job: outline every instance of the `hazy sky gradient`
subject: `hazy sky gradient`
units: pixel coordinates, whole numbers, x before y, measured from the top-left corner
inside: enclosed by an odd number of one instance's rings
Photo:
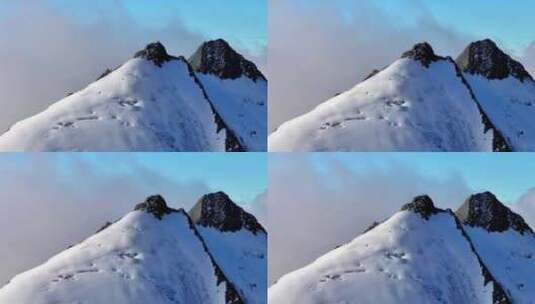
[[[125,62],[148,43],[158,40],[164,44],[170,54],[189,57],[202,42],[210,39],[221,38],[227,39],[236,50],[265,70],[267,61],[267,0],[228,0],[223,2],[212,0],[180,1],[148,0],[76,0],[2,0],[0,4],[0,28],[7,29],[0,31],[0,106],[0,134],[15,122],[43,111],[46,107],[64,97],[70,92],[78,91],[92,82],[108,68],[113,68]]]
[[[503,202],[522,215],[531,226],[535,227],[535,154],[451,153],[321,153],[309,154],[293,153],[289,154],[271,154],[269,160],[268,220],[269,242],[269,279],[270,285],[283,274],[304,266],[339,245],[354,239],[375,221],[381,221],[390,216],[417,195],[429,194],[439,208],[458,208],[469,195],[478,192],[491,191]]]
[[[418,42],[429,41],[438,54],[455,57],[472,41],[488,38],[495,40],[505,51],[522,62],[531,73],[535,75],[535,22],[529,12],[535,10],[535,1],[523,0],[513,2],[504,0],[446,1],[422,0],[364,0],[360,1],[344,0],[323,1],[319,0],[271,0],[268,30],[270,38],[268,48],[269,58],[270,98],[269,117],[270,133],[283,122],[309,111],[322,102],[354,86],[373,70],[383,68],[399,58],[401,54]]]
[[[201,195],[216,191],[224,191],[237,203],[257,216],[261,222],[265,222],[265,194],[267,187],[267,162],[265,154],[253,153],[240,154],[210,153],[72,153],[40,153],[4,154],[0,158],[0,232],[0,286],[16,274],[40,264],[55,254],[91,235],[107,221],[114,221],[133,209],[136,204],[153,194],[161,194],[171,207],[189,210]]]

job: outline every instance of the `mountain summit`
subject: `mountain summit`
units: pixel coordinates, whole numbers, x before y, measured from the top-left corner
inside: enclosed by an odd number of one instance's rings
[[[267,101],[267,81],[241,77],[233,80],[228,77],[237,75],[235,71],[254,76],[252,64],[225,44],[230,50],[221,49],[203,52],[214,62],[201,62],[200,69],[216,73],[213,78],[197,72],[182,56],[176,57],[169,54],[161,42],[154,42],[135,53],[134,57],[114,70],[108,70],[89,86],[53,104],[41,113],[17,123],[0,136],[0,151],[219,151],[266,151]]]
[[[531,76],[519,62],[513,59],[499,48],[494,41],[488,39],[472,42],[459,56],[456,61],[463,72],[470,74],[478,74],[490,79],[504,79],[511,76],[522,81],[528,80],[533,82],[533,78]]]
[[[388,219],[368,230],[351,241],[323,255],[309,265],[285,275],[269,288],[270,303],[360,303],[364,304],[379,303],[385,304],[406,303],[451,303],[498,304],[531,303],[535,296],[535,283],[532,276],[535,271],[535,236],[519,215],[514,214],[490,192],[471,195],[457,213],[437,208],[430,197],[426,195],[416,197]]]
[[[262,73],[258,70],[256,66],[234,50],[225,40],[221,39],[204,42],[188,60],[196,72],[204,74],[212,74],[217,76],[222,79],[235,79],[244,76],[256,81],[257,79],[266,80]]]
[[[159,304],[178,303],[235,304],[265,304],[266,284],[262,285],[261,276],[267,277],[265,257],[256,255],[265,255],[267,238],[247,238],[237,232],[229,232],[225,235],[202,230],[194,223],[183,209],[172,209],[161,195],[153,195],[135,206],[134,210],[114,223],[109,223],[95,234],[82,242],[56,255],[43,264],[16,276],[6,285],[0,288],[0,303],[37,304],[60,303],[94,303],[140,304],[149,303]],[[231,246],[223,246],[232,240]]]
[[[451,58],[438,56],[428,43],[419,43],[386,68],[376,73],[349,90],[334,97],[319,105],[310,112],[282,124],[268,139],[269,150],[282,152],[293,151],[501,151],[509,148],[498,139],[500,136],[482,111],[477,100],[456,64]]]

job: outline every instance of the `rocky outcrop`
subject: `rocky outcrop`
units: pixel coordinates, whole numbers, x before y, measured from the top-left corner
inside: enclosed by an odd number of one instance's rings
[[[433,202],[429,196],[425,195],[421,195],[414,198],[411,202],[406,204],[402,206],[401,211],[411,211],[419,215],[423,218],[427,220],[433,215],[439,213],[444,212],[444,210],[439,209],[435,207]]]
[[[482,228],[490,232],[501,232],[512,229],[522,234],[527,233],[533,233],[532,229],[528,226],[521,216],[515,213],[503,204],[490,192],[478,193],[480,194],[471,195],[455,213],[464,225]]]
[[[244,229],[251,231],[254,235],[260,232],[266,233],[265,229],[261,225],[254,216],[244,210],[236,204],[223,192],[218,192],[205,195],[201,197],[195,206],[189,212],[190,216],[195,224],[206,227],[211,227],[223,231],[237,231]]]
[[[235,79],[244,76],[254,80],[252,81],[262,80],[266,81],[266,79],[262,73],[258,70],[254,63],[250,62],[237,52],[223,39],[218,39],[203,43],[192,56],[188,60],[196,72],[204,74],[211,74],[223,79]]]
[[[483,76],[489,79],[504,79],[511,76],[518,79],[523,82],[527,80],[534,81],[532,77],[519,62],[513,59],[499,48],[498,47],[495,42],[489,39],[472,42],[459,56],[456,60],[457,63],[464,73],[475,74]]]

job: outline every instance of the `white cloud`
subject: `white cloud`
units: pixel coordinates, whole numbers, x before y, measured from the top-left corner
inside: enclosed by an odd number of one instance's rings
[[[307,112],[320,103],[340,92],[347,90],[358,83],[374,69],[380,69],[391,63],[417,42],[427,41],[431,43],[438,54],[455,57],[473,38],[457,32],[438,23],[420,1],[407,2],[411,7],[411,14],[418,17],[416,26],[399,16],[393,16],[381,10],[370,0],[355,1],[350,14],[345,14],[342,19],[335,3],[343,1],[308,1],[304,6],[302,1],[286,1],[274,0],[270,2],[268,55],[269,59],[270,96],[269,121],[271,131],[283,122],[296,116]]]
[[[282,275],[290,271],[306,265],[333,248],[356,237],[375,221],[381,221],[400,209],[401,205],[408,202],[414,197],[421,194],[429,194],[437,206],[444,208],[456,208],[464,201],[471,191],[460,174],[452,174],[440,179],[431,178],[401,163],[386,158],[380,165],[369,163],[365,157],[360,158],[356,156],[354,161],[366,163],[361,171],[350,169],[347,162],[326,155],[322,156],[321,168],[303,154],[282,154],[271,158],[269,162],[268,217],[269,245],[269,282],[272,283]]]
[[[0,286],[14,275],[41,263],[70,245],[88,237],[107,221],[114,221],[133,209],[135,204],[143,201],[147,196],[158,193],[164,196],[168,204],[176,208],[182,207],[189,210],[201,195],[213,191],[201,180],[186,180],[179,182],[172,180],[149,168],[139,164],[134,157],[123,154],[114,160],[115,165],[125,168],[123,172],[101,167],[98,160],[92,161],[77,156],[32,154],[24,162],[2,159],[0,179],[0,243],[3,247],[0,251]]]
[[[96,17],[95,23],[76,20],[77,16],[62,13],[49,1],[33,0],[7,1],[2,7],[5,11],[0,12],[0,84],[0,134],[15,122],[38,113],[70,92],[78,91],[93,81],[108,68],[113,68],[123,63],[148,43],[159,40],[166,46],[170,54],[189,56],[206,39],[203,34],[191,30],[178,19],[172,20],[164,27],[145,28],[129,15],[128,11],[119,1],[107,2],[105,11],[96,6],[86,6],[95,10],[87,13]],[[265,68],[266,59],[260,47],[260,51],[247,49],[236,45],[237,50],[260,62],[260,67]]]

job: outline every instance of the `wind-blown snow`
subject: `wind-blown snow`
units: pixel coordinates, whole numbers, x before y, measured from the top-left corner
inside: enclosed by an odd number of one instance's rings
[[[235,79],[223,79],[211,74],[207,74],[197,73],[197,76],[203,85],[216,110],[222,117],[224,121],[246,147],[248,151],[266,151],[267,147],[267,82],[261,79],[254,81],[245,76]]]
[[[187,63],[182,59],[177,59],[166,62],[160,68],[150,61],[140,58],[130,60],[113,72],[82,90],[54,104],[42,113],[17,123],[7,132],[0,136],[0,151],[225,151],[225,130],[218,131],[213,112],[199,85],[188,69]]]
[[[197,229],[201,235],[216,262],[221,268],[225,275],[232,283],[247,304],[267,304],[267,235],[260,231],[256,235],[245,229],[234,231],[223,232],[211,227],[205,227],[197,225]]]
[[[180,212],[165,215],[161,220],[156,219],[153,215],[142,211],[135,211],[128,214],[116,223],[81,243],[57,255],[42,265],[17,276],[0,290],[0,303],[35,304],[66,303],[83,303],[102,304],[117,303],[139,304],[152,303],[158,304],[185,303],[225,303],[226,286],[224,282],[218,283],[210,257],[204,250],[201,240],[194,232],[186,215]]]
[[[531,232],[527,232],[522,235],[518,232],[512,229],[502,232],[489,232],[483,228],[465,226],[465,229],[483,262],[492,273],[496,280],[500,283],[511,299],[515,303],[531,304],[535,303],[535,282],[534,278],[535,270],[535,237]]]
[[[535,151],[535,83],[528,79],[523,82],[511,76],[504,79],[488,79],[483,76],[477,75],[465,74],[466,79],[472,88],[483,109],[489,117],[492,122],[501,132],[515,151]]]
[[[285,123],[269,136],[267,148],[271,151],[452,151],[492,151],[492,132],[485,133],[481,115],[475,102],[471,97],[469,89],[457,74],[454,63],[448,60],[439,60],[430,64],[428,69],[419,62],[409,58],[404,58],[398,60],[375,76],[359,84],[352,89],[327,101],[308,113]]]
[[[307,266],[284,276],[268,290],[270,304],[287,303],[379,303],[383,304],[392,303],[492,303],[492,284],[485,285],[482,271],[476,256],[471,250],[469,243],[458,228],[454,216],[447,212],[432,215],[427,221],[411,211],[403,211],[397,213],[385,222],[350,242],[328,253]]]

